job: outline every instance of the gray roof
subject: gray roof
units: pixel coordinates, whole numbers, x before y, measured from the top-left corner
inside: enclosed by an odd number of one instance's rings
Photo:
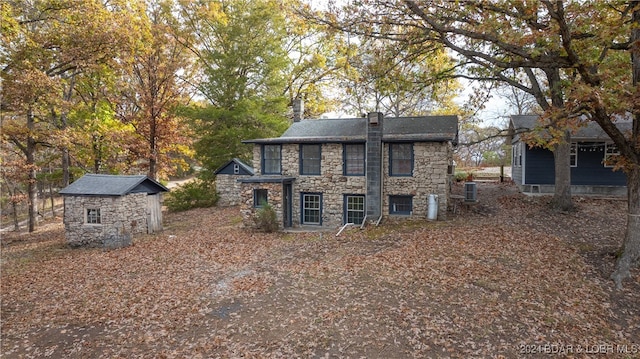
[[[610,138],[595,121],[591,121],[584,117],[585,125],[580,127],[574,132],[572,134],[572,140],[595,141],[605,141],[610,140]],[[538,121],[540,117],[539,115],[510,115],[512,127],[519,133],[537,129],[536,126],[539,126]],[[616,126],[622,131],[631,130],[632,122],[627,119],[620,118],[616,123]]]
[[[169,191],[166,187],[152,179],[144,175],[115,175],[93,174],[85,174],[84,176],[75,181],[58,193],[65,195],[105,196],[121,196],[133,193],[148,193],[152,194]]]
[[[278,138],[259,139],[243,141],[245,143],[290,143],[313,142],[366,142],[368,118],[349,118],[347,119],[327,119],[305,120],[295,122]],[[400,117],[383,119],[383,141],[456,141],[458,132],[458,116],[422,116],[420,117]]]
[[[254,174],[254,168],[250,166],[245,163],[238,158],[234,158],[229,161],[214,171],[214,174],[217,174],[228,166],[229,164],[234,163],[241,167],[241,169],[248,173],[252,175]]]

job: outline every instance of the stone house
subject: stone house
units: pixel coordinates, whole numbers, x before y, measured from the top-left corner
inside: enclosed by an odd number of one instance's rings
[[[144,175],[116,175],[86,174],[59,192],[64,198],[64,215],[65,235],[68,244],[72,246],[82,246],[116,248],[130,245],[132,236],[139,233],[153,233],[162,230],[162,213],[161,209],[162,193],[169,191],[166,187]]]
[[[281,137],[242,141],[253,145],[253,160],[254,176],[241,179],[241,210],[245,226],[252,226],[256,211],[266,202],[274,208],[281,227],[313,226],[338,227],[347,223],[379,222],[383,217],[427,218],[429,195],[437,195],[438,219],[444,219],[449,201],[453,159],[453,150],[458,138],[458,116],[433,116],[386,118],[380,113],[369,113],[366,118],[303,120],[294,117],[294,122]]]
[[[237,180],[249,177],[254,175],[254,169],[237,158],[234,158],[217,169],[214,173],[216,180],[216,190],[219,195],[217,205],[220,206],[234,206],[240,204],[240,182]]]

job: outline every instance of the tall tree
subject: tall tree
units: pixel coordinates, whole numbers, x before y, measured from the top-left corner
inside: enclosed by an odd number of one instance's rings
[[[182,41],[197,57],[202,70],[202,80],[198,84],[198,89],[206,100],[205,107],[194,108],[191,112],[199,138],[195,144],[195,150],[205,169],[204,174],[210,174],[225,161],[233,157],[249,158],[250,149],[240,142],[244,139],[279,135],[286,127],[285,69],[288,61],[284,49],[285,29],[283,12],[280,4],[273,0],[240,0],[231,2],[222,1],[182,2],[180,15],[183,21]],[[193,39],[183,34],[195,34]]]
[[[151,1],[147,6],[146,25],[141,33],[142,45],[128,63],[122,83],[122,95],[119,100],[118,114],[122,121],[133,126],[141,144],[134,149],[139,153],[137,157],[146,159],[147,175],[152,178],[165,177],[175,171],[173,160],[181,160],[181,155],[189,155],[189,132],[184,119],[177,115],[175,108],[186,105],[189,101],[188,93],[190,77],[192,72],[190,52],[180,44],[172,34],[171,26],[174,25],[172,1]]]
[[[637,80],[638,65],[638,1],[603,2],[599,1],[566,2],[560,1],[538,1],[530,2],[501,0],[491,1],[439,2],[393,1],[381,2],[360,1],[357,8],[346,8],[347,19],[335,25],[348,29],[370,25],[369,34],[411,43],[440,43],[458,54],[460,68],[466,69],[464,76],[474,79],[503,82],[531,94],[545,112],[541,126],[553,137],[546,144],[553,146],[556,170],[556,193],[553,201],[561,209],[571,207],[568,173],[570,134],[585,120],[595,120],[619,148],[621,154],[618,166],[627,173],[629,194],[627,229],[622,253],[613,277],[618,287],[628,275],[630,266],[637,263],[640,256],[640,148],[640,117],[638,113],[638,85],[631,80]],[[615,124],[618,120],[632,115],[634,121],[632,133],[622,133]],[[527,82],[506,74],[513,69],[524,72]],[[334,14],[328,19],[333,22],[341,17]],[[387,32],[391,25],[400,31]]]
[[[52,141],[57,137],[50,134],[66,128],[69,105],[77,74],[90,70],[92,66],[112,60],[128,42],[128,33],[122,23],[132,26],[134,22],[126,21],[130,8],[124,0],[105,3],[93,0],[62,2],[50,0],[34,0],[30,1],[10,1],[2,3],[3,33],[3,50],[0,54],[1,73],[4,86],[4,94],[1,106],[7,120],[3,122],[3,138],[13,143],[24,155],[25,167],[29,168],[28,189],[29,215],[29,231],[34,231],[37,211],[36,176],[37,172],[36,155],[40,146],[58,146]],[[68,154],[64,146],[60,146],[63,154],[63,169],[67,172]]]

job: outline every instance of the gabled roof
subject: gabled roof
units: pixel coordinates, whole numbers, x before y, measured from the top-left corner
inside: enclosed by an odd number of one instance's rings
[[[244,162],[237,158],[233,158],[233,159],[224,164],[214,171],[215,176],[216,175],[222,172],[228,173],[230,173],[224,170],[227,170],[232,164],[236,164],[240,167],[240,171],[239,175],[254,175],[254,169],[250,166],[244,163]],[[230,174],[233,174],[233,170],[232,168]]]
[[[571,136],[572,140],[589,141],[608,141],[610,138],[595,121],[589,121],[585,116],[586,125],[579,127]],[[516,132],[517,133],[532,131],[536,129],[540,115],[512,115],[510,117],[511,125]],[[621,118],[614,124],[622,131],[631,130],[632,122],[627,119]],[[520,136],[517,136],[513,139],[515,140]]]
[[[366,142],[368,118],[348,118],[346,119],[327,119],[305,120],[294,122],[279,138],[271,138],[242,141],[246,143],[281,143],[328,142]],[[409,117],[383,118],[383,141],[456,141],[458,133],[458,116],[422,116],[420,117]]]
[[[152,194],[169,191],[166,187],[152,179],[144,175],[114,175],[92,174],[86,174],[59,192],[63,195],[107,196],[121,196],[133,193],[145,193]]]

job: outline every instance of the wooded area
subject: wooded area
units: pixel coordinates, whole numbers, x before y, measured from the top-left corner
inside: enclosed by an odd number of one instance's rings
[[[534,98],[541,115],[540,127],[552,137],[530,137],[529,143],[554,149],[556,174],[554,207],[563,211],[572,210],[569,158],[571,132],[587,121],[597,121],[622,153],[616,167],[626,173],[628,180],[628,211],[624,246],[613,278],[619,287],[640,257],[640,4],[636,1],[467,1],[463,2],[361,1],[318,8],[299,0],[178,1],[88,0],[70,2],[34,1],[5,1],[0,5],[3,43],[0,58],[3,93],[1,105],[3,206],[21,203],[28,204],[30,232],[35,229],[38,210],[38,187],[62,188],[83,173],[143,173],[160,180],[201,167],[203,181],[218,166],[233,157],[247,158],[249,149],[239,140],[275,136],[284,130],[291,115],[287,109],[293,98],[305,98],[305,117],[316,117],[333,109],[356,116],[369,111],[382,111],[399,115],[454,113],[464,118],[462,130],[472,129],[467,136],[475,143],[473,132],[480,133],[473,115],[488,91],[502,84]],[[478,95],[462,106],[454,101],[463,81],[482,81]],[[630,134],[617,130],[616,120],[634,121]]]

